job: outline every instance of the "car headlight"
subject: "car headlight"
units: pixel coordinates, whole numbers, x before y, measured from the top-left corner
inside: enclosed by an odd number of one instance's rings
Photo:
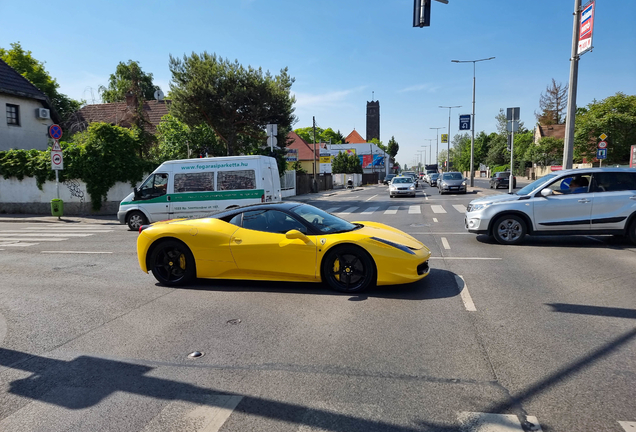
[[[413,185],[409,187],[411,188],[409,189],[414,190],[415,188],[415,186]]]
[[[464,186],[468,185],[467,184],[466,181],[462,182],[463,187]]]
[[[483,209],[493,204],[491,203],[493,202],[485,202],[487,203],[469,204],[470,210],[468,211],[478,211]]]

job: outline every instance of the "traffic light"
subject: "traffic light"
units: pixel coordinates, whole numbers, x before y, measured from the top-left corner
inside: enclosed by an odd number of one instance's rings
[[[431,0],[414,0],[413,26],[414,27],[419,27],[430,26],[430,22]]]

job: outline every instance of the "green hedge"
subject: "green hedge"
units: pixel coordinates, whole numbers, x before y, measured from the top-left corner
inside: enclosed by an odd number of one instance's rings
[[[143,179],[144,174],[152,171],[158,166],[157,162],[144,159],[140,155],[143,139],[138,131],[102,123],[94,123],[86,131],[73,135],[72,142],[60,142],[64,157],[64,169],[59,172],[61,181],[73,179],[85,181],[93,210],[100,210],[102,202],[106,200],[108,191],[117,182],[129,182],[133,186]],[[55,179],[55,172],[51,169],[50,148],[44,151],[34,150],[16,150],[0,151],[0,174],[6,179],[12,177],[22,180],[26,177],[34,177],[40,190],[46,181]]]

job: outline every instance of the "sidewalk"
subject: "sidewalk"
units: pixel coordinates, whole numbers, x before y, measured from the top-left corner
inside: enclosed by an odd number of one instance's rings
[[[305,202],[314,200],[319,199],[324,197],[335,196],[350,193],[352,192],[365,190],[365,188],[370,188],[384,185],[367,185],[363,187],[357,187],[353,189],[349,189],[341,188],[323,191],[315,193],[311,193],[300,195],[292,196],[283,198],[283,201],[290,201]]]
[[[84,224],[113,225],[120,225],[115,215],[78,216],[63,216],[59,218],[55,216],[21,214],[15,215],[7,214],[9,215],[0,214],[0,223],[10,222],[23,223],[48,223],[61,225]]]

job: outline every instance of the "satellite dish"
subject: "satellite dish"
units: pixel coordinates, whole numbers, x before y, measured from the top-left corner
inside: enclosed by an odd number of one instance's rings
[[[164,98],[164,93],[159,89],[154,92],[154,98],[159,101],[162,101]]]

